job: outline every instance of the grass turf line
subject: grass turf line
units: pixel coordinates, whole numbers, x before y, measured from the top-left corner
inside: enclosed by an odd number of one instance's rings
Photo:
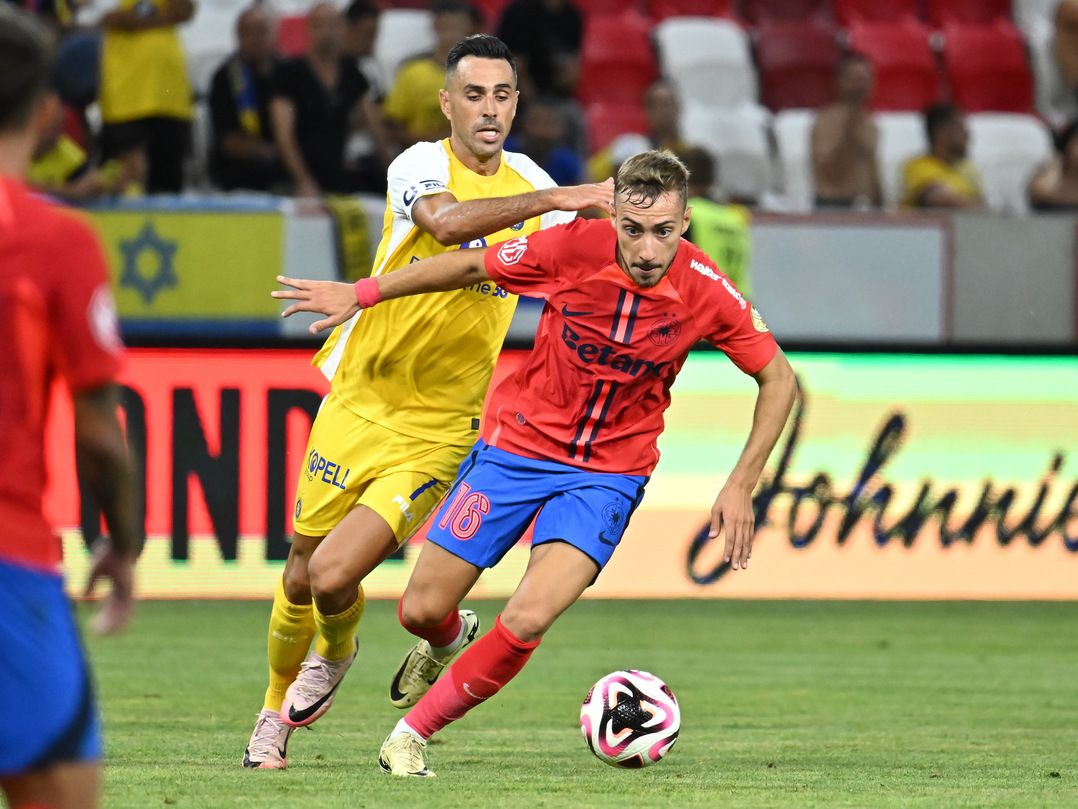
[[[769,602],[681,601],[677,602],[581,602],[561,618],[522,674],[502,693],[438,736],[431,748],[434,780],[395,779],[378,772],[375,760],[383,738],[401,714],[387,702],[388,681],[412,640],[397,624],[392,602],[370,602],[361,629],[360,653],[330,712],[310,729],[293,733],[285,772],[245,771],[239,763],[265,688],[264,645],[269,603],[233,602],[143,603],[126,637],[88,640],[105,714],[108,757],[104,806],[113,809],[156,807],[398,807],[410,800],[442,807],[865,807],[1078,806],[1078,631],[1078,604]],[[643,771],[623,771],[604,766],[589,754],[577,726],[578,707],[591,683],[611,670],[628,667],[648,670],[667,680],[682,704],[682,735],[666,760]],[[473,602],[488,629],[501,604]]]

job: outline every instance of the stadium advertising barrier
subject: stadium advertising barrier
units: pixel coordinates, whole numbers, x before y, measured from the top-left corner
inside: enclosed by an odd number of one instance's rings
[[[721,562],[721,548],[701,530],[725,475],[735,460],[750,427],[755,385],[717,352],[691,355],[675,387],[658,469],[615,557],[588,595],[614,597],[1078,598],[1078,357],[1025,357],[801,354],[791,356],[804,391],[755,497],[759,528],[749,571],[729,572]],[[285,556],[296,473],[304,460],[306,432],[327,387],[303,350],[135,350],[125,371],[124,408],[130,440],[143,457],[149,539],[139,570],[139,588],[144,597],[269,597]],[[71,458],[71,433],[54,418],[48,446],[53,479],[45,504],[62,530],[71,587],[80,585],[88,561],[79,523],[93,535],[99,524],[94,504],[79,498]],[[368,595],[392,597],[400,593],[421,545],[417,538],[367,580]],[[476,595],[502,597],[516,585],[527,561],[527,544],[522,543],[479,583]],[[522,353],[506,352],[498,368],[499,377],[520,362]],[[58,396],[57,414],[66,425],[69,406]]]
[[[124,334],[181,337],[193,335],[236,336],[262,338],[304,334],[313,317],[305,315],[287,320],[277,317],[283,306],[268,295],[277,274],[298,275],[309,278],[336,279],[338,275],[333,221],[319,208],[304,208],[295,202],[271,197],[171,198],[126,201],[91,210],[89,216],[104,245]]]

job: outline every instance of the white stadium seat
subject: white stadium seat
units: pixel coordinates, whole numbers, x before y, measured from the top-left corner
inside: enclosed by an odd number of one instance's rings
[[[913,112],[878,112],[875,117],[879,132],[879,141],[877,155],[878,167],[883,197],[884,207],[892,209],[898,206],[902,192],[902,169],[907,160],[927,152],[927,138],[922,114]]]
[[[675,17],[664,20],[654,28],[662,73],[678,86],[683,103],[727,107],[756,102],[758,95],[757,77],[751,56],[748,37],[739,26],[727,20],[692,17]]]
[[[392,86],[397,70],[401,63],[419,54],[432,52],[435,44],[432,13],[428,11],[413,9],[390,9],[383,12],[380,19],[374,54],[382,70],[382,74]]]
[[[769,190],[771,181],[771,164],[769,138],[770,112],[756,104],[746,104],[731,108],[709,107],[691,104],[686,106],[682,120],[682,137],[687,143],[704,147],[714,155],[719,163],[719,187],[725,195],[732,198],[758,200]]]
[[[218,0],[211,3],[197,3],[194,18],[179,29],[187,60],[188,72],[195,94],[201,97],[207,94],[213,73],[236,47],[235,32],[236,19],[246,5]]]
[[[779,161],[782,169],[783,183],[788,210],[792,212],[810,212],[814,205],[814,187],[811,154],[811,134],[816,116],[815,110],[801,109],[789,109],[778,113],[774,118],[773,126]]]
[[[1001,113],[979,113],[967,116],[970,135],[970,156],[981,175],[986,201],[991,208],[1008,213],[1019,214],[1028,212],[1027,185],[1037,167],[1053,154],[1052,139],[1046,127],[1035,116]]]

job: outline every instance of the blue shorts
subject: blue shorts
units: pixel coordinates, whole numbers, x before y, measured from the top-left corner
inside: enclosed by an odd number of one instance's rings
[[[532,547],[551,541],[564,541],[588,555],[601,570],[610,559],[644,493],[648,477],[591,471],[552,461],[527,458],[490,446],[480,440],[465,459],[428,535],[428,540],[481,569],[493,566],[517,543],[535,518]]]
[[[0,694],[3,700],[3,714],[0,718],[0,777],[42,770],[57,763],[98,761],[102,754],[100,727],[88,667],[61,577],[0,560]]]

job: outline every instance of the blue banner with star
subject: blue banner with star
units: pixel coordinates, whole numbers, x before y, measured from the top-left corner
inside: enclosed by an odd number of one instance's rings
[[[121,320],[126,334],[184,335],[223,334],[242,336],[274,336],[280,334],[279,307],[267,292],[276,286],[275,276],[283,271],[284,216],[277,210],[156,210],[151,207],[143,209],[97,209],[90,214],[105,246]]]

